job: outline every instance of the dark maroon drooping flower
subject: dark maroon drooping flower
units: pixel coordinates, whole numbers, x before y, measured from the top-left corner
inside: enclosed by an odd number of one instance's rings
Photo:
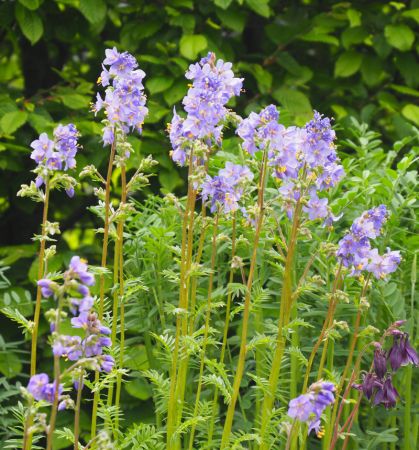
[[[374,353],[374,370],[379,379],[383,379],[387,371],[387,360],[385,351],[382,349],[381,345],[378,345]]]
[[[378,390],[374,398],[374,405],[382,404],[386,409],[393,408],[396,404],[398,398],[400,397],[396,389],[392,383],[391,377],[389,376]]]
[[[419,358],[417,353],[414,348],[410,345],[408,333],[398,334],[394,334],[394,340],[393,345],[389,351],[387,356],[393,371],[397,370],[402,366],[409,365],[407,364],[419,365]]]
[[[377,388],[381,388],[382,385],[376,375],[372,373],[365,373],[363,376],[363,382],[360,384],[354,384],[353,387],[354,388],[358,390],[363,392],[363,393],[367,398],[369,400],[371,399],[377,389]]]

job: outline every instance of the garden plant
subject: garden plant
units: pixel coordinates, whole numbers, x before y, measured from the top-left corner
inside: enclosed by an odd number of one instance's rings
[[[410,136],[394,143],[394,150],[384,153],[378,133],[352,119],[350,130],[335,128],[333,120],[314,110],[306,123],[294,124],[287,112],[271,104],[241,116],[234,109],[236,97],[246,95],[246,79],[239,77],[234,66],[210,52],[187,68],[185,96],[174,109],[167,131],[167,146],[172,162],[186,171],[187,196],[151,195],[148,186],[158,163],[152,156],[142,157],[134,167],[128,163],[137,153],[130,136],[148,133],[144,121],[149,112],[144,87],[153,74],[146,75],[133,55],[114,47],[106,50],[89,119],[101,123],[99,138],[109,162],[105,174],[90,161],[77,172],[76,157],[84,152],[81,134],[73,123],[58,124],[51,135],[44,131],[30,144],[35,176],[17,194],[39,203],[41,212],[40,233],[33,238],[38,248],[35,279],[37,286],[33,317],[13,306],[2,307],[2,313],[22,327],[24,336],[31,342],[27,368],[28,381],[20,386],[19,399],[5,407],[15,415],[7,431],[4,448],[145,449],[210,449],[385,448],[416,448],[418,427],[413,380],[419,357],[414,348],[416,259],[414,236],[417,150]],[[63,189],[70,205],[82,187],[97,198],[87,209],[99,225],[93,232],[101,247],[100,260],[88,262],[82,248],[63,257],[59,256],[60,224],[50,206],[50,199]]]
[[[419,141],[419,84],[418,45],[419,1],[247,0],[5,0],[0,3],[0,449],[227,450],[353,449],[410,450],[418,448],[418,312],[416,296],[418,238],[417,201]]]

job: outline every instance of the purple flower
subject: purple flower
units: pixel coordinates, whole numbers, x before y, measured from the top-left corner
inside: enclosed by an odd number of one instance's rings
[[[374,239],[380,235],[382,231],[382,227],[387,218],[388,214],[385,205],[381,205],[377,207],[364,212],[361,216],[354,221],[351,227],[351,232],[355,235],[361,237],[365,237]]]
[[[419,365],[419,358],[417,353],[414,348],[410,345],[408,333],[404,333],[400,335],[398,334],[394,335],[393,345],[388,353],[388,359],[393,370],[394,371],[398,370],[402,366],[410,364],[417,366]]]
[[[27,388],[28,392],[38,401],[43,399],[43,395],[44,389],[46,385],[49,381],[49,379],[48,375],[44,373],[40,373],[40,374],[33,375],[30,379]]]
[[[144,120],[149,111],[146,106],[146,98],[142,81],[145,76],[145,72],[137,68],[138,64],[135,58],[127,52],[119,53],[115,47],[105,51],[106,57],[102,64],[111,66],[108,71],[105,67],[98,81],[106,88],[104,99],[98,93],[93,109],[95,114],[104,108],[106,117],[110,124],[104,127],[103,132],[103,139],[104,145],[109,145],[114,142],[116,129],[121,130],[124,134],[128,134],[132,130],[136,130],[141,133]]]
[[[28,392],[34,397],[36,401],[44,400],[50,403],[53,403],[55,395],[56,389],[56,382],[49,383],[49,378],[47,374],[41,373],[32,376],[27,387]],[[63,391],[63,385],[59,383],[58,388],[58,395],[61,395]]]
[[[220,143],[222,134],[223,122],[229,111],[225,106],[232,97],[240,94],[243,79],[235,77],[232,69],[232,64],[221,60],[217,61],[214,53],[210,53],[199,62],[191,65],[186,73],[186,78],[193,81],[183,101],[184,109],[187,114],[185,118],[181,118],[175,111],[171,123],[168,127],[169,135],[173,150],[171,154],[173,160],[181,165],[185,165],[194,140],[199,139],[207,143],[211,142]]]
[[[100,362],[102,370],[108,373],[111,371],[115,363],[114,359],[112,356],[108,355],[103,355]]]
[[[374,405],[382,404],[386,409],[393,408],[396,404],[397,400],[400,396],[395,388],[392,383],[391,377],[388,377],[384,382],[378,389],[375,395],[374,400]]]
[[[308,214],[310,220],[314,220],[320,218],[325,218],[329,215],[328,204],[328,199],[326,198],[319,199],[316,192],[312,192],[309,200],[306,207],[305,205],[302,210]]]
[[[374,274],[377,279],[384,279],[388,274],[396,271],[401,259],[399,251],[390,251],[390,249],[387,249],[387,253],[383,255],[379,255],[377,249],[372,249],[369,254],[369,262],[366,268],[366,270]]]
[[[88,272],[87,266],[87,262],[78,256],[72,256],[69,267],[69,274],[71,275],[75,274],[80,280],[84,284],[88,286],[93,285],[95,280],[92,274]]]
[[[63,170],[73,169],[76,165],[75,156],[77,152],[78,148],[78,138],[79,134],[77,129],[74,124],[63,125],[59,124],[54,131],[55,143],[55,147],[61,158],[65,166]]]
[[[239,125],[236,132],[243,140],[242,146],[249,154],[254,155],[258,150],[262,150],[266,148],[272,150],[271,145],[275,145],[281,133],[286,128],[278,123],[279,113],[275,105],[269,105],[258,114],[251,112],[249,117],[243,120]]]
[[[208,174],[205,181],[201,186],[202,192],[202,197],[204,201],[211,200],[211,212],[215,212],[220,206],[226,214],[238,210],[240,204],[238,204],[243,192],[243,186],[251,180],[253,179],[253,175],[249,168],[245,166],[235,165],[231,163],[227,163],[224,169],[220,170],[218,175],[212,178]]]
[[[320,429],[320,422],[322,413],[327,406],[333,403],[335,399],[334,397],[335,385],[330,382],[319,381],[311,385],[307,393],[303,394],[289,402],[289,406],[288,415],[292,418],[305,422],[310,421],[308,425],[309,425],[308,433],[314,430],[318,433]]]
[[[54,146],[54,142],[49,139],[47,133],[42,133],[37,140],[34,140],[30,145],[33,149],[32,154],[31,152],[31,157],[36,163],[40,163],[51,155],[53,151]]]
[[[354,384],[352,387],[363,392],[363,394],[368,398],[366,399],[371,399],[377,389],[377,388],[381,386],[381,384],[376,375],[371,373],[367,373],[363,375],[363,380],[362,384]]]
[[[42,280],[38,280],[37,284],[40,288],[41,287],[42,296],[45,298],[47,298],[51,297],[54,293],[54,291],[52,289],[53,283],[51,280],[47,279],[40,279]]]
[[[48,171],[52,171],[63,170],[63,164],[65,171],[73,168],[77,165],[75,158],[78,147],[77,141],[79,134],[74,124],[63,125],[59,124],[54,130],[54,141],[50,140],[46,133],[42,133],[39,138],[31,143],[31,147],[35,150],[31,153],[31,158],[44,170],[41,172]],[[39,188],[45,183],[44,176],[38,175],[35,182],[37,188]],[[65,189],[69,197],[74,196],[74,188]]]
[[[57,385],[54,380],[54,382],[46,384],[44,388],[43,395],[43,400],[45,400],[49,402],[49,403],[53,403],[54,401],[55,396],[56,392],[56,387]],[[63,389],[63,385],[59,383],[58,388],[58,396],[62,395]]]
[[[310,416],[313,412],[313,394],[303,394],[298,397],[294,399],[292,399],[289,403],[288,415],[292,418],[297,419],[304,422],[308,420]]]
[[[375,349],[374,356],[374,370],[379,379],[383,379],[387,371],[387,359],[386,354],[383,349],[379,346]]]

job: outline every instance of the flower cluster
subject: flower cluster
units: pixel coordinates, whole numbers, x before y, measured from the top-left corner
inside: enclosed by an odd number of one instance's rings
[[[137,68],[138,64],[135,58],[127,52],[119,53],[115,47],[105,51],[106,56],[102,65],[103,70],[97,82],[106,88],[104,99],[98,92],[96,102],[93,106],[93,111],[96,113],[104,108],[107,121],[103,131],[103,139],[104,145],[109,145],[114,142],[116,131],[121,130],[125,135],[134,129],[141,133],[144,120],[149,111],[146,106],[146,98],[142,81],[145,76],[145,72]],[[105,66],[109,66],[108,70]]]
[[[48,402],[53,403],[56,391],[56,382],[50,383],[48,375],[44,373],[40,373],[32,376],[29,382],[27,387],[27,391],[33,396],[35,400],[39,401],[43,400]],[[63,389],[63,384],[58,384],[58,395],[61,396]],[[59,406],[59,409],[63,409],[64,404],[62,401]]]
[[[221,142],[223,123],[229,111],[225,106],[232,97],[240,95],[243,79],[235,77],[231,68],[233,64],[216,59],[215,54],[211,52],[198,63],[190,65],[185,77],[193,82],[183,100],[184,109],[187,114],[186,118],[182,118],[174,111],[172,122],[168,125],[169,135],[173,150],[171,155],[173,160],[183,166],[186,162],[193,141],[198,139],[207,142]]]
[[[79,147],[78,142],[79,132],[74,124],[64,125],[60,124],[53,130],[54,140],[49,139],[47,133],[42,133],[39,137],[30,144],[33,150],[30,157],[39,165],[36,170],[37,176],[35,183],[36,187],[39,188],[44,184],[46,179],[51,171],[58,171],[72,169],[76,166],[75,156]],[[71,198],[74,194],[74,189],[70,186],[66,191]]]
[[[230,162],[227,162],[224,169],[220,170],[217,176],[211,177],[207,175],[206,179],[201,187],[202,191],[202,197],[205,202],[210,198],[211,204],[210,211],[215,212],[219,207],[226,213],[235,212],[239,207],[238,203],[243,193],[243,189],[245,184],[253,179],[253,174],[247,166],[236,165]]]
[[[109,355],[102,355],[104,347],[108,347],[112,344],[109,337],[111,330],[107,327],[103,326],[97,317],[96,313],[92,311],[93,303],[93,299],[90,294],[89,286],[94,285],[94,278],[92,274],[88,272],[88,268],[86,262],[77,256],[73,256],[70,262],[69,268],[64,274],[64,287],[69,295],[69,302],[68,307],[74,316],[71,320],[71,324],[74,329],[82,329],[85,335],[84,338],[77,335],[64,335],[56,333],[53,343],[53,353],[57,356],[62,356],[67,358],[72,361],[76,361],[82,358],[91,358],[98,357],[97,362],[101,369],[108,372],[112,369],[114,362],[113,358]],[[43,296],[47,298],[57,293],[60,287],[55,283],[47,279],[41,279],[37,284],[41,287]],[[51,324],[52,331],[55,331],[56,326],[53,320]]]
[[[289,402],[288,414],[291,418],[296,419],[302,422],[307,422],[309,427],[307,432],[310,433],[313,429],[318,435],[320,431],[321,416],[325,408],[334,402],[335,398],[334,397],[335,385],[330,382],[319,381],[311,385],[307,393],[303,394]]]
[[[314,118],[302,128],[294,126],[286,127],[278,123],[279,114],[275,105],[270,105],[257,114],[253,112],[241,122],[237,129],[237,133],[243,140],[243,148],[253,156],[258,150],[268,150],[269,165],[273,168],[273,176],[282,182],[279,192],[283,198],[286,211],[291,217],[294,203],[301,198],[303,193],[308,193],[308,200],[303,208],[310,220],[324,219],[325,225],[331,225],[337,218],[332,215],[329,207],[327,198],[319,198],[317,193],[335,186],[345,174],[343,168],[339,163],[334,143],[336,133],[332,130],[330,119],[322,117],[318,112],[314,111]],[[306,183],[303,190],[302,183]]]
[[[94,275],[89,272],[86,262],[77,256],[71,258],[68,270],[63,275],[63,283],[60,284],[47,278],[42,279],[38,281],[44,298],[54,297],[58,303],[58,309],[49,311],[48,315],[51,325],[51,330],[53,338],[52,349],[55,356],[64,357],[71,361],[80,361],[80,367],[89,367],[109,372],[113,369],[114,359],[109,355],[103,355],[103,348],[112,345],[109,337],[110,329],[102,325],[98,319],[96,313],[92,311],[94,301],[89,289],[94,283]],[[37,400],[43,400],[53,403],[57,381],[49,383],[48,375],[43,373],[32,376],[26,390]],[[62,318],[66,315],[64,309],[66,305],[73,315],[70,323],[75,330],[75,335],[65,335],[59,333],[59,325]],[[58,392],[60,402],[59,409],[63,409],[72,404],[71,400],[62,394],[64,387],[60,382]],[[78,329],[84,330],[84,338],[76,334]]]
[[[360,384],[353,384],[354,388],[363,392],[367,399],[372,401],[374,405],[382,404],[386,409],[395,407],[397,400],[400,396],[392,382],[392,378],[395,372],[402,366],[410,364],[417,366],[419,365],[419,358],[417,353],[414,348],[410,345],[408,333],[402,332],[399,328],[404,322],[403,320],[392,325],[387,331],[384,336],[393,336],[393,346],[386,352],[380,343],[374,343],[375,347],[373,363],[373,371],[363,374],[363,382]],[[391,368],[391,371],[388,370],[388,364]]]
[[[388,213],[384,204],[365,212],[353,222],[349,233],[340,240],[337,255],[340,259],[345,267],[352,268],[352,275],[359,275],[363,269],[372,274],[378,279],[382,279],[396,270],[401,260],[400,252],[387,250],[386,254],[380,255],[377,248],[372,249],[370,240],[375,238],[381,235],[383,225],[387,219]]]

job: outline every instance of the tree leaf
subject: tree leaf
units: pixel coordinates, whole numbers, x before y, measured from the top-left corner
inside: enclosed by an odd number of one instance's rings
[[[171,87],[174,81],[173,78],[171,78],[162,76],[160,77],[156,77],[152,78],[147,82],[146,86],[150,93],[150,94],[154,94],[165,91],[166,90],[170,87]]]
[[[409,104],[405,106],[404,106],[402,110],[402,115],[408,119],[409,120],[415,123],[416,126],[419,126],[419,106],[413,105],[415,104]]]
[[[417,9],[413,9],[405,11],[402,14],[402,16],[413,19],[414,20],[418,23],[419,23],[419,8],[415,8]]]
[[[388,43],[393,47],[401,51],[406,51],[410,50],[412,46],[415,39],[415,36],[413,32],[407,25],[401,24],[395,24],[393,25],[387,25],[384,30],[384,34]]]
[[[105,17],[107,11],[105,2],[102,0],[81,0],[79,6],[79,10],[88,21],[93,24],[96,24],[102,21]]]
[[[309,100],[307,96],[301,92],[293,89],[287,88],[280,88],[273,93],[273,97],[277,100],[290,112],[297,115],[307,115],[312,114],[312,107]]]
[[[40,4],[40,0],[19,0],[19,3],[23,5],[25,7],[30,10],[35,10],[39,8]]]
[[[27,112],[23,111],[15,111],[4,114],[0,121],[0,126],[2,130],[5,134],[12,134],[19,128],[26,123],[28,116]]]
[[[352,75],[358,71],[361,65],[362,61],[362,55],[354,51],[348,51],[341,54],[338,58],[335,65],[335,77],[348,77]]]
[[[24,35],[31,43],[33,45],[40,39],[43,34],[44,29],[43,24],[41,19],[37,13],[26,8],[17,3],[15,13],[16,11],[16,18],[21,30]]]
[[[83,109],[88,108],[89,102],[90,102],[90,98],[77,93],[69,93],[67,94],[63,94],[59,96],[59,97],[65,106],[69,107],[71,109]]]
[[[270,15],[269,0],[246,0],[247,5],[255,12],[259,15],[268,18]]]
[[[0,372],[4,374],[6,377],[11,378],[17,375],[21,372],[22,368],[22,364],[18,356],[14,353],[10,351],[2,351],[0,354]]]
[[[232,2],[232,0],[214,0],[215,5],[225,10],[226,9],[229,7]]]
[[[183,35],[180,41],[180,51],[181,55],[188,59],[192,60],[196,59],[199,53],[207,48],[208,45],[206,37],[202,35]]]
[[[378,57],[371,55],[366,56],[368,57],[363,58],[362,62],[361,71],[362,78],[367,86],[374,86],[380,83],[384,75],[382,64]]]

